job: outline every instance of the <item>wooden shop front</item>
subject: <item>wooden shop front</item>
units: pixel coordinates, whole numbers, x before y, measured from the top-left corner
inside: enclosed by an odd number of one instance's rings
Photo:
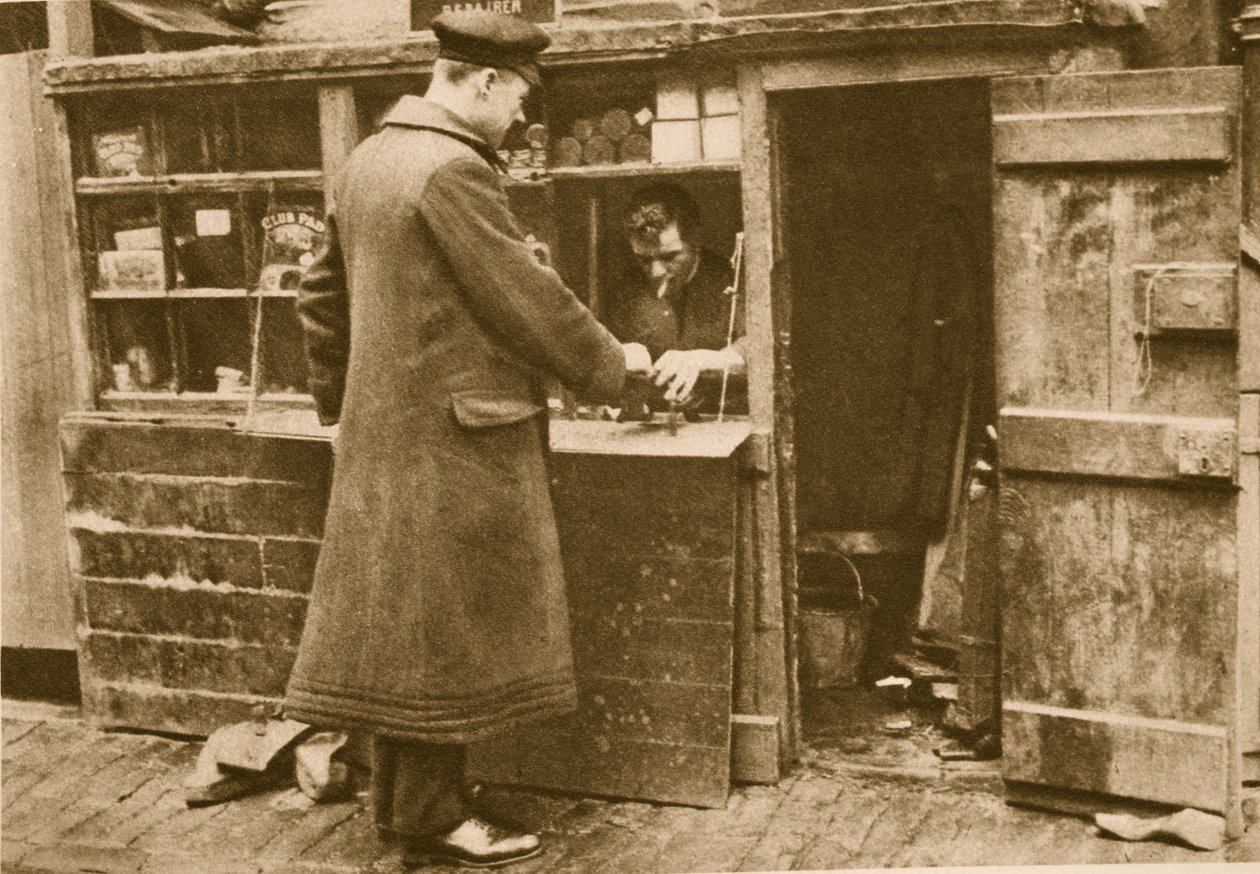
[[[700,202],[708,246],[729,257],[741,231],[748,414],[670,426],[596,421],[558,397],[552,423],[556,503],[570,584],[581,703],[578,714],[479,753],[478,768],[490,778],[599,794],[721,806],[731,780],[775,782],[793,766],[801,742],[796,633],[799,605],[837,585],[822,568],[833,555],[892,570],[880,599],[896,614],[899,594],[947,534],[986,424],[998,426],[1002,513],[990,540],[1004,583],[1000,671],[993,621],[971,654],[1000,688],[1005,774],[1014,797],[1044,804],[1186,804],[1236,817],[1242,752],[1258,749],[1255,406],[1256,301],[1253,262],[1240,260],[1237,232],[1247,170],[1239,67],[1128,72],[1127,30],[1084,24],[1070,6],[979,2],[617,24],[564,14],[545,59],[546,103],[530,110],[552,135],[546,156],[519,149],[508,194],[524,228],[549,248],[556,268],[597,313],[610,304],[627,261],[617,228],[633,190],[648,180],[670,179]],[[400,94],[422,92],[435,47],[428,37],[400,34],[390,41],[275,45],[60,61],[46,75],[61,115],[81,247],[83,349],[91,390],[62,428],[85,710],[96,723],[204,733],[280,696],[298,638],[326,500],[330,451],[311,421],[292,282],[320,232],[323,183]],[[630,147],[558,153],[577,121],[643,111]],[[695,112],[661,113],[662,95],[693,95]]]

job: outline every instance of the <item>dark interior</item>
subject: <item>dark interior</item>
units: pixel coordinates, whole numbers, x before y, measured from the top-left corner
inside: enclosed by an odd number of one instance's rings
[[[879,600],[867,649],[866,672],[883,676],[887,656],[909,644],[922,583],[924,546],[945,532],[960,466],[960,435],[974,448],[993,416],[991,333],[991,200],[988,86],[984,80],[945,80],[802,91],[778,97],[784,240],[791,280],[791,350],[801,608],[854,605],[859,574],[866,594]],[[849,551],[814,548],[818,532],[890,532],[896,544]]]

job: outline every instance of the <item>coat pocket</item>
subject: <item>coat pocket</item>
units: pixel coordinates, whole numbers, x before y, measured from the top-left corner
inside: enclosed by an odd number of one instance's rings
[[[492,389],[470,389],[451,394],[454,413],[458,423],[467,428],[486,428],[516,423],[537,415],[543,408],[534,401]]]

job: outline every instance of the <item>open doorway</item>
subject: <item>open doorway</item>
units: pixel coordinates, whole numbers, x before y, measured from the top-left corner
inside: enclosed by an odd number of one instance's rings
[[[992,194],[989,89],[986,79],[955,79],[795,91],[777,98],[784,240],[791,276],[791,355],[796,472],[802,708],[806,739],[848,743],[865,734],[880,748],[908,741],[912,752],[942,739],[929,733],[950,722],[970,745],[996,735],[997,649],[996,577],[976,499],[986,484],[972,477],[995,418],[992,341]],[[891,677],[912,681],[878,688],[875,681]]]

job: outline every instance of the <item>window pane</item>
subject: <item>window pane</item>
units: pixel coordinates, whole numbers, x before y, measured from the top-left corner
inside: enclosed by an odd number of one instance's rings
[[[173,173],[196,173],[227,172],[236,169],[236,147],[231,105],[220,99],[195,92],[183,94],[162,106],[159,114],[167,171]]]
[[[320,137],[317,105],[313,97],[292,98],[250,99],[241,101],[239,129],[244,140],[244,170],[283,170],[318,169],[321,165]]]
[[[89,275],[93,277],[92,287],[99,291],[121,293],[159,293],[167,286],[168,278],[156,201],[151,198],[111,197],[98,200],[91,205],[89,223],[90,241],[95,257],[89,259]]]
[[[176,281],[176,288],[214,288],[241,289],[245,288],[243,234],[235,196],[202,194],[169,198],[169,211],[178,271]]]
[[[252,324],[249,301],[242,297],[227,299],[181,300],[176,303],[182,338],[183,366],[183,390],[193,392],[216,392],[226,395],[248,396],[251,369],[251,346]]]
[[[261,394],[295,394],[307,392],[307,366],[301,326],[296,313],[295,300],[291,298],[262,298],[263,322],[261,336]]]
[[[117,391],[174,391],[172,360],[166,312],[166,302],[161,300],[101,301],[95,304],[99,330],[105,345],[110,371],[106,376],[108,387]]]
[[[323,197],[317,192],[280,192],[251,194],[248,204],[249,229],[254,263],[250,267],[251,287],[268,294],[287,292],[295,293],[302,274],[314,259],[324,242],[326,235]]]

